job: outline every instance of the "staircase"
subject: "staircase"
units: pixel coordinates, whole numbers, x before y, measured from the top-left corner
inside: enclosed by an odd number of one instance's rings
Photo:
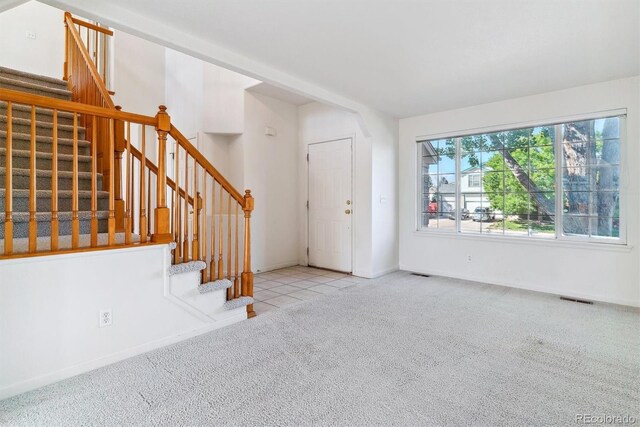
[[[37,237],[42,238],[51,234],[52,170],[54,122],[53,109],[35,108],[35,122],[32,122],[31,106],[15,104],[12,108],[12,159],[14,246],[15,252],[26,252],[29,237],[31,167],[35,166],[35,198]],[[74,136],[73,131],[73,113],[59,112],[57,116],[58,172],[57,170],[59,236],[70,236],[72,232],[72,180]],[[71,96],[65,81],[0,67],[0,88],[71,101]],[[77,127],[78,164],[78,216],[81,235],[88,235],[90,231],[91,207],[91,143],[85,139],[86,132],[83,127]],[[8,125],[7,114],[7,102],[0,101],[0,239],[4,238],[5,185],[6,181],[6,150]],[[108,204],[108,192],[99,191],[97,195],[98,233],[107,232]],[[31,136],[33,130],[35,138],[35,165],[30,164]],[[102,189],[102,174],[96,173],[97,188]],[[68,247],[68,239],[63,238],[61,247]],[[40,249],[44,241],[40,239]]]
[[[126,112],[115,106],[107,86],[108,39],[114,32],[97,24],[78,19],[65,13],[65,60],[62,80],[0,67],[0,260],[28,256],[149,245],[167,245],[171,267],[165,272],[172,289],[167,293],[197,314],[214,321],[238,317],[240,310],[246,317],[254,317],[250,221],[254,203],[251,190],[239,193],[172,123],[166,107],[161,106],[155,117]],[[170,147],[175,154],[171,162],[166,155]]]

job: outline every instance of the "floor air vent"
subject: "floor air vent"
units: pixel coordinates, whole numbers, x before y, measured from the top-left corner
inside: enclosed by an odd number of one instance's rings
[[[411,273],[412,275],[417,276],[426,277],[430,277],[429,275],[417,273]]]
[[[564,296],[560,296],[561,301],[562,300],[580,303],[583,304],[593,304],[593,302],[591,301],[585,300],[569,297]]]

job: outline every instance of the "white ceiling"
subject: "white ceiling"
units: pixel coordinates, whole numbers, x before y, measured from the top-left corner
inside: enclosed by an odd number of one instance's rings
[[[241,0],[191,0],[182,2],[163,0],[110,0],[109,4],[172,27],[193,38],[216,44],[272,68],[397,117],[404,117],[539,93],[640,74],[640,0]]]

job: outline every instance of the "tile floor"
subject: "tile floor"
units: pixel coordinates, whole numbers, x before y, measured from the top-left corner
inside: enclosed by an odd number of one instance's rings
[[[254,308],[257,314],[263,313],[301,301],[315,298],[325,294],[332,293],[368,281],[366,279],[341,273],[303,266],[296,266],[257,274],[254,278],[254,297],[256,301]]]

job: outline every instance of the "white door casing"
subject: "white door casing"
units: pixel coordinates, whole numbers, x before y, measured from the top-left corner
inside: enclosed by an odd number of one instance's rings
[[[309,160],[308,165],[308,194],[309,198],[308,219],[308,225],[309,265],[317,267],[352,273],[352,219],[353,215],[352,180],[352,138],[331,141],[308,145]]]

